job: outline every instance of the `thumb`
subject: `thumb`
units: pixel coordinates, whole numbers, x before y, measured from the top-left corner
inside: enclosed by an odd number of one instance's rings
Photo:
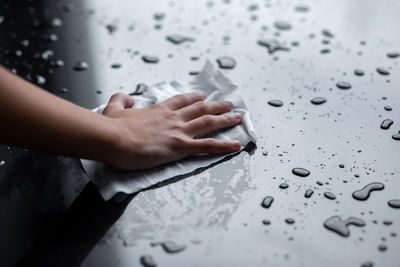
[[[117,94],[112,95],[103,113],[104,114],[111,112],[122,110],[127,108],[131,108],[134,104],[134,99],[124,94],[120,93],[115,93]]]

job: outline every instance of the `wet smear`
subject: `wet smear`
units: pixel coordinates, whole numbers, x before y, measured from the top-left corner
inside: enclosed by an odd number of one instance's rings
[[[359,69],[355,69],[354,72],[355,75],[358,76],[363,76],[365,74],[363,70]]]
[[[275,39],[271,39],[269,40],[259,40],[257,43],[261,46],[267,47],[269,55],[270,54],[272,54],[278,51],[290,51],[290,48],[289,48],[285,46],[277,40]]]
[[[140,261],[143,266],[148,267],[156,267],[157,265],[157,264],[151,255],[144,255],[140,257]]]
[[[279,107],[283,106],[283,102],[280,100],[272,100],[268,101],[268,104],[275,107]]]
[[[294,224],[295,222],[296,221],[292,218],[289,217],[285,219],[285,222],[288,224]]]
[[[263,200],[261,204],[261,206],[265,208],[268,208],[272,205],[274,198],[270,196],[266,196]]]
[[[338,88],[346,90],[346,89],[350,89],[351,88],[351,84],[350,83],[345,81],[341,81],[342,82],[338,82],[336,85]]]
[[[89,64],[87,62],[83,61],[79,61],[77,62],[73,65],[73,69],[76,71],[84,71],[88,69],[89,68]]]
[[[322,30],[322,32],[321,32],[323,36],[327,37],[328,38],[334,38],[334,37],[333,33],[329,30],[325,29],[326,30]]]
[[[354,199],[358,200],[363,201],[367,200],[369,197],[371,192],[374,191],[383,190],[385,185],[379,182],[375,182],[367,185],[361,189],[356,191],[354,191],[352,195]]]
[[[390,200],[387,202],[390,207],[398,209],[400,208],[400,199],[392,199],[394,200]]]
[[[128,95],[131,95],[129,96],[138,95],[142,95],[146,90],[147,92],[148,86],[146,84],[140,83],[138,84],[137,85],[136,90]]]
[[[186,247],[187,246],[178,244],[173,241],[163,241],[165,242],[153,243],[150,245],[154,246],[161,245],[165,252],[170,253],[177,253],[182,251],[186,249]]]
[[[274,26],[277,30],[284,31],[290,30],[292,28],[291,24],[285,21],[276,21],[275,23],[274,21]]]
[[[342,220],[339,216],[333,216],[329,218],[324,222],[324,227],[344,237],[350,236],[350,232],[348,228],[349,225],[354,225],[360,227],[362,227],[366,225],[365,221],[359,218],[354,217],[350,217],[346,220]]]
[[[142,58],[143,61],[147,63],[151,63],[154,64],[159,62],[159,58],[157,56],[149,55],[143,55]]]
[[[389,52],[388,54],[387,52],[387,57],[392,59],[396,58],[400,56],[400,53],[396,52]]]
[[[289,187],[290,186],[286,183],[281,183],[279,186],[280,189],[285,189]]]
[[[333,193],[329,192],[324,192],[324,196],[329,199],[332,200],[336,199],[336,197]]]
[[[322,97],[315,97],[311,99],[311,103],[315,105],[319,105],[324,103],[327,102],[326,98]]]
[[[390,128],[390,127],[393,123],[394,122],[390,119],[386,119],[383,121],[382,122],[380,126],[380,128],[386,130]]]
[[[307,177],[310,173],[311,172],[306,169],[302,168],[293,168],[292,171],[293,174],[299,176],[303,177]]]
[[[400,141],[400,131],[399,133],[392,135],[392,139],[398,141]]]
[[[217,61],[218,64],[221,69],[233,69],[236,65],[236,61],[232,58],[227,56],[223,56],[218,58]]]
[[[314,191],[311,189],[307,189],[305,192],[304,196],[307,198],[309,198],[313,195]]]
[[[391,73],[389,71],[384,68],[380,67],[376,68],[376,70],[379,74],[384,75],[388,75]]]
[[[185,36],[177,34],[172,34],[174,35],[169,35],[165,38],[172,43],[177,45],[181,44],[185,42],[190,42],[194,41],[194,39],[190,37]]]

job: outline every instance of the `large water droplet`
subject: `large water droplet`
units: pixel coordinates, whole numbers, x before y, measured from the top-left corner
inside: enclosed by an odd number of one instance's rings
[[[365,221],[359,218],[354,217],[350,217],[346,220],[342,220],[339,216],[333,216],[329,218],[324,222],[324,227],[344,237],[350,236],[350,232],[348,228],[349,225],[353,225],[361,227],[366,226]]]
[[[392,139],[398,141],[400,141],[400,131],[399,133],[392,135]]]
[[[223,56],[218,58],[217,61],[218,64],[221,69],[233,69],[236,65],[236,61],[232,58],[227,56]]]
[[[393,199],[391,200],[390,200],[387,202],[390,207],[395,208],[400,208],[400,199]]]
[[[261,204],[261,206],[265,208],[269,208],[273,202],[274,198],[271,196],[266,196],[263,200]]]
[[[400,53],[396,52],[388,52],[387,55],[388,58],[392,58],[392,59],[396,58],[400,56]]]
[[[283,102],[280,100],[272,100],[268,101],[268,104],[275,107],[279,107],[283,106]]]
[[[367,200],[369,197],[371,192],[374,191],[383,190],[385,185],[379,182],[375,182],[367,185],[361,189],[356,191],[354,191],[352,195],[354,199],[358,200],[363,201]]]
[[[307,198],[310,198],[314,192],[312,189],[307,189],[305,192],[304,196]]]
[[[306,169],[302,168],[293,168],[292,171],[293,174],[299,176],[303,177],[307,177],[310,173],[311,172]]]
[[[349,82],[343,81],[341,81],[337,83],[336,86],[341,89],[346,89],[344,90],[349,89],[351,88],[351,84]]]
[[[323,103],[327,102],[326,98],[322,97],[315,97],[311,99],[311,103],[317,105],[323,104]]]
[[[259,40],[257,43],[261,46],[263,46],[267,48],[268,49],[268,53],[271,54],[275,53],[277,51],[290,51],[290,48],[287,47],[275,39],[271,39],[269,40]]]
[[[324,196],[329,199],[332,200],[336,199],[336,197],[333,193],[329,192],[324,192]]]
[[[281,183],[279,186],[280,189],[286,189],[290,186],[286,183]]]
[[[394,122],[390,119],[386,119],[383,121],[382,122],[380,126],[380,128],[386,130],[390,128],[390,127],[393,123]]]
[[[376,70],[379,74],[384,75],[388,75],[391,73],[389,71],[384,68],[380,67],[376,68]]]

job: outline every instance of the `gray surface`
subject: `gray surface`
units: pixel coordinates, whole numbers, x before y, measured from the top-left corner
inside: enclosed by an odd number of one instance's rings
[[[253,1],[215,1],[211,7],[204,1],[96,1],[92,0],[70,13],[63,13],[63,34],[59,40],[68,48],[56,51],[66,61],[65,72],[55,73],[58,88],[68,87],[70,91],[63,96],[81,105],[92,108],[106,101],[115,92],[131,93],[139,82],[150,84],[166,80],[188,80],[188,71],[199,70],[207,58],[213,61],[223,55],[235,57],[237,68],[225,72],[239,87],[253,117],[258,137],[258,148],[254,155],[242,154],[231,160],[202,173],[173,184],[139,194],[130,204],[125,212],[88,256],[83,266],[140,266],[139,256],[150,253],[161,266],[358,266],[369,259],[377,266],[398,266],[400,241],[390,233],[399,233],[400,213],[386,204],[389,199],[400,198],[399,142],[390,137],[400,130],[400,78],[399,59],[386,58],[386,52],[400,51],[399,17],[400,1],[308,1],[309,13],[294,12],[295,1],[260,1],[258,11],[247,11]],[[350,236],[345,238],[325,229],[322,223],[331,215],[355,216],[366,220],[366,226],[362,228],[350,226]],[[260,38],[275,38],[287,42],[298,41],[299,47],[291,47],[291,52],[276,52],[273,56],[255,42]],[[364,202],[354,200],[350,194],[368,183],[382,181],[386,187],[383,191],[372,193],[370,199]],[[149,246],[152,241],[172,240],[187,245],[187,249],[177,254],[167,254],[159,247]],[[195,42],[177,46],[165,40],[165,35],[179,33],[195,38]],[[282,32],[277,38],[273,23],[277,20],[290,21],[292,30]],[[70,68],[76,60],[87,60],[91,67],[88,71],[77,73]],[[154,65],[146,64],[139,58],[143,53],[160,56],[160,62]],[[307,178],[295,177],[290,170],[295,167],[304,167],[312,172]],[[348,80],[354,86],[348,91],[336,89],[335,82]],[[267,194],[275,199],[270,209],[263,209],[259,204]],[[321,106],[311,105],[310,98],[322,95],[329,100]],[[395,121],[387,132],[379,128],[381,121],[387,117]],[[269,106],[266,101],[280,98],[285,104],[280,109]],[[385,78],[374,71],[379,66],[389,69],[391,74]],[[153,20],[153,13],[165,12],[166,18],[160,22]],[[330,29],[335,36],[332,40],[320,34],[322,29]],[[326,190],[336,194],[336,200],[328,200],[322,195]],[[304,191],[310,188],[316,189],[311,199],[304,198]],[[362,68],[366,73],[362,78],[352,74],[355,68]],[[111,23],[119,28],[110,35],[105,26]],[[378,244],[387,244],[388,251],[378,252]],[[111,69],[110,65],[116,62],[123,64],[121,69]],[[295,218],[295,224],[289,225],[283,221],[288,217]],[[289,183],[287,190],[277,188],[281,182]],[[320,55],[320,49],[331,48],[331,53]],[[271,219],[271,225],[265,226],[260,222],[264,219]],[[392,226],[383,225],[382,220],[393,220]],[[191,61],[190,56],[201,56],[199,61]],[[385,104],[394,107],[390,112],[384,110]],[[153,28],[158,22],[162,25],[161,31]],[[331,40],[329,45],[321,44],[324,39]],[[319,187],[315,181],[329,183]],[[230,36],[226,44],[223,36]],[[342,162],[346,168],[338,168]],[[258,20],[250,19],[255,14]],[[134,24],[134,30],[127,29]]]

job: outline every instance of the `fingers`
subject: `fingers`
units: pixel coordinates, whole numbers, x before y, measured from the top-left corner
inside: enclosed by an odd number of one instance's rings
[[[120,93],[115,93],[117,94],[112,95],[103,113],[105,114],[107,113],[125,109],[127,108],[131,108],[134,104],[134,99],[124,94]]]
[[[189,144],[189,149],[191,153],[191,154],[204,153],[210,154],[229,153],[237,151],[241,148],[241,144],[240,142],[235,140],[225,141],[221,141],[211,138],[206,138],[204,139],[193,139]]]
[[[215,115],[231,111],[233,109],[233,105],[231,103],[227,102],[220,101],[208,102],[208,103],[201,101],[200,101],[185,107],[179,110],[179,112],[181,116],[184,121],[189,121],[195,119],[204,115],[211,114]]]
[[[183,108],[196,102],[204,100],[207,96],[197,93],[191,93],[187,94],[177,95],[168,99],[161,103],[159,104],[164,105],[173,110],[177,110]]]
[[[200,135],[224,128],[233,126],[238,124],[242,121],[242,117],[240,113],[230,114],[227,113],[222,115],[205,115],[196,119],[190,121],[186,123],[184,130],[187,134],[194,137]]]

